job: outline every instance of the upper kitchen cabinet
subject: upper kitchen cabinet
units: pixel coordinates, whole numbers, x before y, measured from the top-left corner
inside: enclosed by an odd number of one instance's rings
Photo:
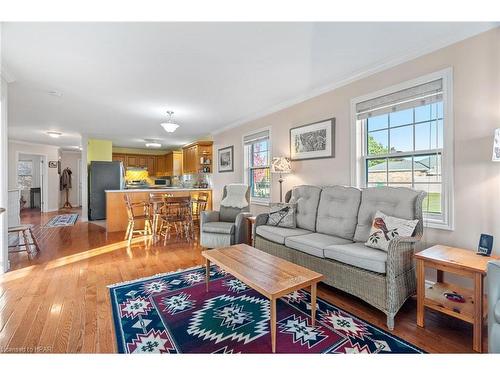
[[[156,161],[156,176],[178,176],[182,174],[182,151],[171,151],[164,155],[157,156]]]
[[[183,147],[183,164],[182,169],[184,174],[207,173],[212,173],[213,149],[213,141],[198,141],[187,145]]]
[[[178,176],[182,175],[183,171],[183,152],[181,151],[174,151],[167,153],[165,156],[166,172],[165,176]]]

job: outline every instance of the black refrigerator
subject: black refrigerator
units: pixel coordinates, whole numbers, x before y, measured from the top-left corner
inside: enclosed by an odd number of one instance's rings
[[[109,162],[105,161],[92,161],[89,170],[89,210],[88,214],[89,220],[102,220],[106,218],[106,190],[119,190],[124,189],[124,168],[121,161],[113,161]]]

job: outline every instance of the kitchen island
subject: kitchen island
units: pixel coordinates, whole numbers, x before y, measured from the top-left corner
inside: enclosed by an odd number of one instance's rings
[[[125,231],[128,223],[128,219],[124,196],[126,193],[130,197],[132,202],[141,202],[148,201],[150,193],[161,194],[168,194],[172,196],[184,196],[189,195],[194,199],[198,198],[199,193],[204,192],[208,193],[207,211],[212,209],[212,190],[205,188],[155,188],[128,189],[118,190],[106,190],[106,226],[107,232]]]

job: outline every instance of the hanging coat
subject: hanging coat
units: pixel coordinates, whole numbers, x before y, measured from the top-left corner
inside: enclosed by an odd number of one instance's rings
[[[63,171],[60,178],[60,190],[71,189],[72,187],[72,171],[68,168],[67,168],[63,170]]]

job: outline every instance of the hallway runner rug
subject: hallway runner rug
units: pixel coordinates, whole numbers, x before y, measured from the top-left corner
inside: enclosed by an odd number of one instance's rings
[[[64,214],[60,215],[57,215],[51,218],[45,225],[45,227],[54,227],[69,226],[73,226],[78,218],[78,214]]]
[[[204,266],[109,286],[118,352],[123,353],[271,353],[270,318],[270,304],[268,299],[213,264],[210,274],[210,291],[206,292]],[[277,303],[277,353],[424,353],[420,349],[401,339],[319,298],[317,304],[316,326],[311,326],[310,305],[310,293],[305,290],[299,290],[279,299]]]

